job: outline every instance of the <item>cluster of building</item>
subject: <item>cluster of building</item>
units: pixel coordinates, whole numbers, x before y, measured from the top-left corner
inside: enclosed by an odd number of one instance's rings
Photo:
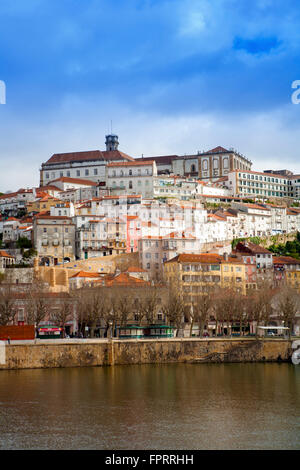
[[[239,238],[259,237],[265,239],[277,234],[288,235],[300,232],[300,176],[286,170],[258,172],[252,170],[252,162],[233,149],[219,147],[192,155],[177,155],[134,158],[120,151],[117,135],[107,135],[106,150],[55,154],[40,167],[40,187],[0,195],[0,234],[3,249],[0,253],[0,272],[23,259],[24,250],[18,249],[18,241],[26,239],[34,251],[35,263],[49,268],[48,279],[50,293],[81,287],[85,284],[102,286],[147,284],[158,282],[170,282],[175,276],[188,296],[199,295],[203,281],[224,287],[232,283],[244,293],[255,287],[260,280],[271,279],[275,282],[285,281],[294,287],[300,287],[300,261],[287,257],[277,257],[261,246],[241,241],[232,252],[232,240]],[[129,267],[122,273],[103,261],[119,255],[129,255]],[[56,269],[61,269],[66,274],[58,275]]]

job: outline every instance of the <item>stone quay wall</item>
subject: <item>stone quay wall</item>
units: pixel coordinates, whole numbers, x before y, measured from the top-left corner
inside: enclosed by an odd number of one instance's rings
[[[244,362],[266,362],[289,361],[292,354],[291,341],[280,339],[266,339],[262,340],[248,339],[182,339],[138,340],[50,340],[36,341],[29,344],[0,344],[0,370],[21,369],[52,368],[101,366],[124,365],[156,363],[193,363]]]

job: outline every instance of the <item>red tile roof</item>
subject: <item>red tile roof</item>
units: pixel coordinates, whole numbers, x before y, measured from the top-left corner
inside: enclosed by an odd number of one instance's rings
[[[142,161],[118,162],[114,163],[110,163],[106,166],[110,167],[121,166],[121,167],[126,166],[139,166],[148,165],[148,166],[153,164],[154,162],[154,160],[144,161],[140,160]]]
[[[14,258],[14,256],[10,255],[5,251],[4,250],[0,250],[0,257],[9,258]]]
[[[273,258],[273,263],[276,264],[284,264],[293,265],[297,264],[300,265],[300,260],[291,257],[285,256],[276,256],[274,257]]]
[[[61,177],[52,181],[55,182],[63,182],[76,184],[80,184],[90,186],[97,186],[97,183],[89,180],[76,178],[66,177]]]
[[[100,274],[95,272],[90,272],[80,271],[78,272],[72,276],[70,277],[73,278],[100,278]]]
[[[207,152],[204,153],[215,153],[224,152],[228,152],[228,150],[223,147],[219,146],[217,146],[217,147],[207,151]]]
[[[189,263],[196,262],[194,263],[214,264],[233,263],[243,265],[243,261],[238,259],[239,258],[229,256],[227,261],[223,256],[213,253],[202,253],[200,254],[180,254],[170,260],[166,261],[164,264],[175,262],[182,263],[186,262]]]
[[[134,159],[128,155],[118,150],[108,151],[102,151],[97,150],[93,151],[74,152],[68,153],[54,154],[44,165],[49,165],[53,164],[69,162],[90,161],[113,161],[122,160],[133,161]]]

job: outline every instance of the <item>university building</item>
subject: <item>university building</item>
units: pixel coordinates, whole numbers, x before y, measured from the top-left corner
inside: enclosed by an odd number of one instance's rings
[[[105,170],[107,163],[118,162],[123,162],[134,161],[134,159],[128,155],[118,150],[118,136],[114,135],[106,135],[106,150],[104,151],[97,150],[93,151],[67,153],[55,154],[46,162],[42,164],[40,172],[40,186],[48,185],[59,178],[67,177],[68,178],[80,178],[105,185],[105,178],[106,174]]]

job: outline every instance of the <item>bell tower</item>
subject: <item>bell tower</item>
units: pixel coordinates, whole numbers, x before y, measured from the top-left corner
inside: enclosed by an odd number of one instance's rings
[[[106,135],[106,143],[105,141],[106,146],[106,150],[108,151],[117,150],[119,145],[118,136],[114,134],[108,134],[110,135]]]

